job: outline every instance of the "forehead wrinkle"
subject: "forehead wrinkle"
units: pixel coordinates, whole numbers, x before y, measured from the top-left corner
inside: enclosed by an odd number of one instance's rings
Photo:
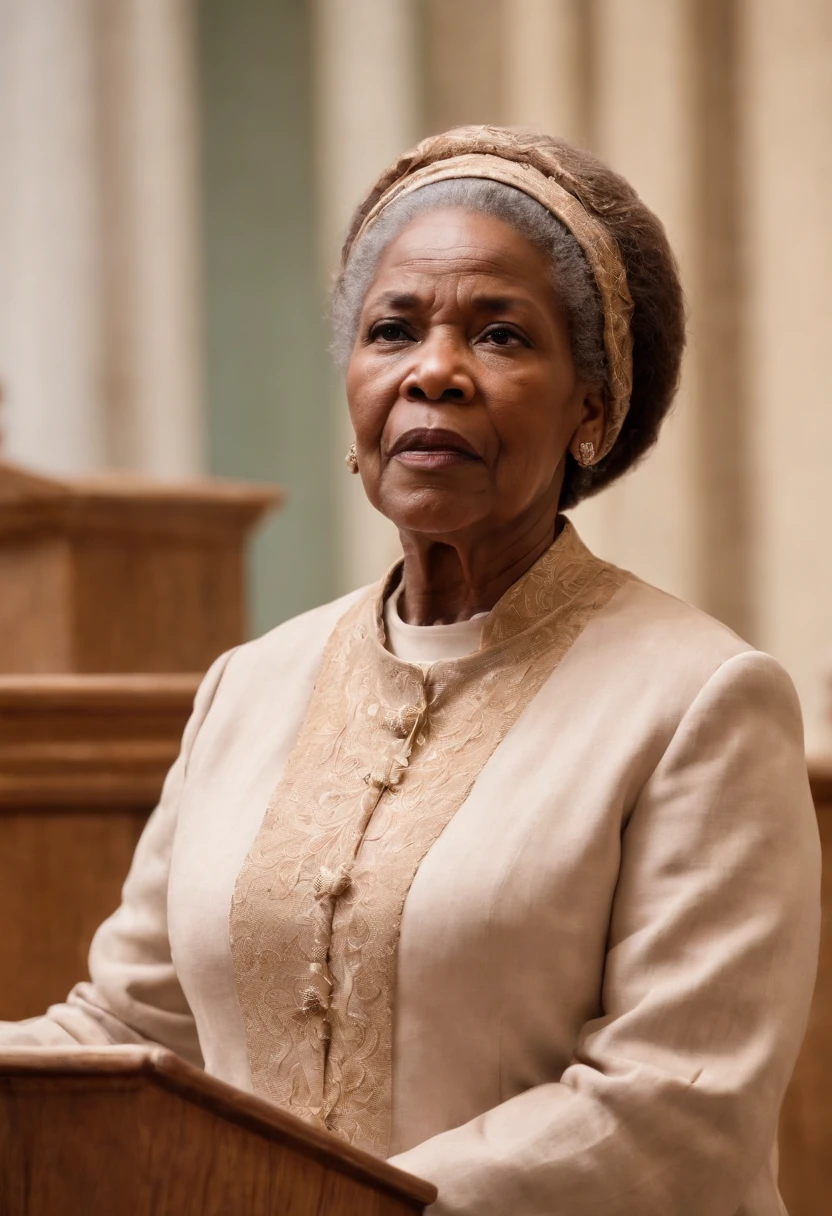
[[[486,311],[531,308],[538,310],[541,306],[533,286],[520,282],[516,275],[505,270],[493,271],[478,267],[469,271],[441,265],[438,273],[426,275],[423,268],[401,266],[387,268],[367,296],[364,306],[377,307],[386,305],[404,310],[424,307],[436,302],[440,281],[447,284],[457,278],[454,294],[468,297],[469,304]],[[551,283],[544,277],[543,285],[548,305],[554,294]],[[398,287],[385,286],[385,279],[401,275],[404,281]]]
[[[506,289],[505,283],[494,284],[493,289],[465,281],[479,276],[464,275],[455,285],[453,295],[457,300],[467,298],[467,304],[478,310],[495,312],[504,311],[515,311],[537,306],[533,297],[523,290],[515,292]],[[404,311],[429,307],[437,302],[437,291],[432,283],[429,290],[402,288],[393,288],[368,295],[366,304],[373,308],[388,307]]]
[[[458,278],[458,289],[475,290],[478,280],[482,281],[479,294],[484,297],[518,301],[534,295],[536,285],[523,282],[517,275],[506,268],[487,268],[481,265],[468,268],[441,262],[438,266],[423,261],[421,265],[404,265],[383,268],[367,297],[368,302],[393,302],[397,300],[407,301],[408,305],[416,302],[416,298],[435,293],[439,283]],[[401,275],[401,285],[396,287],[387,285],[391,279],[397,279]],[[551,286],[548,279],[544,276],[540,284],[548,292]]]
[[[520,262],[540,268],[541,259],[546,260],[540,250],[525,238],[506,226],[501,240],[492,235],[483,239],[472,238],[467,232],[456,229],[449,234],[424,233],[420,231],[418,224],[416,231],[405,230],[392,240],[382,254],[381,262],[411,262],[448,260],[462,262],[468,261],[477,265],[487,264],[514,267]]]
[[[470,252],[456,248],[431,252],[418,252],[406,253],[382,268],[382,273],[394,270],[419,269],[423,268],[441,273],[481,274],[495,274],[501,277],[516,278],[517,259],[513,259],[507,254],[489,254],[482,251]]]
[[[541,287],[547,297],[552,289],[547,267],[540,264],[542,257],[532,246],[528,251],[530,258],[512,256],[512,251],[483,249],[481,244],[470,243],[463,245],[457,244],[428,251],[423,248],[387,250],[394,255],[379,267],[374,286],[381,287],[397,275],[433,280],[436,289],[440,282],[459,277],[461,288],[466,279],[479,277],[499,281],[499,289],[489,294],[504,295],[506,286],[512,286],[524,296],[535,296]],[[396,294],[410,294],[407,286]],[[377,298],[373,292],[368,292],[367,300]]]
[[[404,232],[392,241],[384,253],[364,302],[364,307],[378,308],[387,305],[409,311],[434,310],[449,288],[460,305],[465,297],[477,311],[497,311],[501,307],[549,313],[554,302],[549,269],[544,254],[524,240],[525,249],[518,250],[512,232],[510,249],[500,241],[493,242],[468,239],[456,229],[451,240],[424,240],[424,234]],[[489,301],[502,301],[499,307]]]

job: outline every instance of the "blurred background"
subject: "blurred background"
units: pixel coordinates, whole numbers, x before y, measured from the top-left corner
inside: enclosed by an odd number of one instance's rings
[[[0,422],[3,457],[57,476],[117,468],[173,479],[208,473],[281,483],[291,497],[256,540],[252,569],[253,633],[378,575],[396,553],[396,537],[367,506],[342,461],[350,436],[341,389],[327,353],[327,292],[350,211],[383,166],[422,135],[467,121],[526,124],[563,134],[592,148],[625,174],[664,221],[680,261],[689,302],[691,338],[678,405],[653,456],[623,483],[574,512],[580,532],[595,551],[711,612],[782,661],[798,684],[811,752],[832,752],[832,543],[832,426],[826,362],[832,342],[832,4],[825,0],[166,0],[0,0]]]

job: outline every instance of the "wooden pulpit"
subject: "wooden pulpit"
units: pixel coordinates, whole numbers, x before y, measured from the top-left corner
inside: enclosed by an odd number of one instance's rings
[[[245,640],[245,550],[252,528],[283,498],[279,488],[205,478],[186,483],[165,483],[129,475],[76,479],[48,478],[0,461],[0,926],[0,1020],[15,1020],[41,1013],[87,973],[87,952],[94,929],[115,907],[137,841],[175,756],[201,675],[220,653]]]
[[[56,481],[0,461],[0,673],[204,672],[216,656],[244,639],[244,547],[255,523],[283,498],[276,487],[205,478],[186,483],[161,482],[126,474]]]
[[[435,1200],[436,1188],[264,1102],[214,1079],[162,1049],[129,1047],[102,1049],[7,1049],[0,1052],[0,1211],[5,1216],[221,1216],[413,1216]]]

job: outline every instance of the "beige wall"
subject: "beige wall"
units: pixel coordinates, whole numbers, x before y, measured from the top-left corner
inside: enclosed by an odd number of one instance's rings
[[[109,465],[173,475],[194,472],[202,465],[201,365],[197,124],[190,0],[0,0],[0,162],[3,166],[0,211],[0,375],[6,398],[3,416],[6,455],[51,472],[81,472]]]
[[[832,422],[828,370],[832,324],[832,225],[830,221],[832,174],[832,7],[827,0],[746,0],[742,7],[745,32],[741,95],[743,131],[743,212],[746,222],[747,302],[744,320],[746,331],[746,392],[753,424],[749,430],[754,531],[754,585],[760,641],[782,660],[798,682],[812,746],[830,746],[830,696],[832,665]]]

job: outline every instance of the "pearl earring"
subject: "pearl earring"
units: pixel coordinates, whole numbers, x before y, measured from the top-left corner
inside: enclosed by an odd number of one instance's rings
[[[350,470],[351,473],[356,474],[358,473],[358,461],[355,441],[350,446],[345,457],[345,462]]]
[[[578,462],[582,468],[588,468],[593,465],[595,458],[595,444],[591,441],[585,441],[580,443],[579,448],[579,453]]]

